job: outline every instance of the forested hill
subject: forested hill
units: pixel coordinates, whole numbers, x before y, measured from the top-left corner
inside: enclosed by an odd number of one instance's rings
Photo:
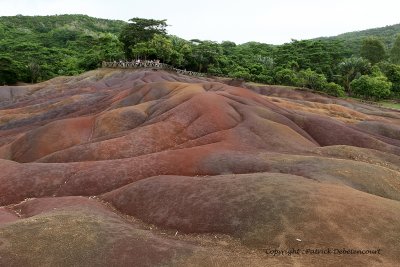
[[[400,97],[400,36],[396,37],[400,30],[400,25],[344,34],[335,37],[296,41],[280,45],[273,45],[255,42],[240,44],[228,41],[219,43],[206,40],[185,40],[177,36],[168,35],[166,20],[134,18],[127,22],[94,18],[84,15],[28,16],[19,15],[11,17],[0,17],[0,85],[22,82],[36,82],[62,75],[74,75],[99,67],[102,61],[113,61],[123,59],[157,59],[181,69],[218,75],[223,75],[248,81],[310,88],[337,96],[348,95],[373,99],[379,99],[391,97]]]
[[[26,16],[19,15],[15,16],[6,16],[0,17],[0,25],[12,29],[28,30],[38,34],[41,33],[46,33],[64,28],[70,30],[88,34],[109,33],[118,34],[126,22],[118,20],[112,20],[96,18],[85,15],[65,15],[43,16]]]
[[[369,37],[377,37],[382,40],[385,45],[390,49],[393,45],[397,35],[400,34],[400,24],[394,24],[396,25],[391,25],[383,27],[375,28],[364,30],[345,33],[335,36],[323,38],[316,38],[323,41],[323,39],[330,40],[343,40],[346,46],[354,52],[352,53],[358,54],[361,46],[362,40]]]
[[[400,33],[400,24],[397,24],[393,25],[377,28],[370,29],[366,30],[351,32],[341,34],[335,37],[349,40],[353,40],[362,39],[366,37],[375,36],[379,37],[386,41],[388,44],[394,42],[394,37],[398,34]]]
[[[117,36],[126,22],[114,20],[100,19],[82,15],[29,16],[19,16],[14,16],[0,17],[0,66],[12,64],[12,69],[18,74],[17,79],[23,81],[32,81],[48,79],[60,75],[73,75],[97,66],[98,60],[104,57],[112,58],[121,56],[120,43]]]

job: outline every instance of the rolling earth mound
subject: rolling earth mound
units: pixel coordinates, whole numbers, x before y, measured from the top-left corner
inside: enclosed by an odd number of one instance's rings
[[[400,112],[366,104],[278,86],[233,85],[229,80],[190,77],[164,71],[99,69],[73,77],[59,77],[36,85],[0,87],[0,266],[320,266],[396,266],[400,261]]]

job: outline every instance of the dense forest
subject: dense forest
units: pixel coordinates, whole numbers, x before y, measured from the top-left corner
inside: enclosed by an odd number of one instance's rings
[[[73,75],[97,67],[99,62],[104,59],[118,58],[123,56],[118,36],[121,29],[126,23],[121,21],[116,21],[93,18],[82,15],[62,15],[58,16],[24,16],[0,17],[0,83],[13,83],[17,81],[30,82],[35,82],[61,75]]]
[[[400,24],[395,24],[397,25],[392,25],[383,27],[370,29],[359,31],[345,33],[335,36],[331,37],[319,38],[315,40],[342,40],[345,46],[350,49],[351,53],[355,55],[360,56],[360,50],[363,40],[369,37],[378,37],[385,45],[389,49],[392,47],[398,34],[400,33]]]
[[[337,96],[347,95],[377,100],[385,98],[400,98],[400,24],[364,31],[344,34],[334,37],[309,40],[297,40],[281,45],[275,45],[253,42],[242,44],[226,41],[219,43],[206,40],[185,40],[176,36],[167,35],[167,21],[135,18],[127,22],[93,18],[83,15],[59,15],[57,16],[24,16],[0,17],[0,84],[13,84],[19,82],[37,82],[61,75],[73,75],[99,67],[100,61],[129,60],[137,58],[146,59],[159,59],[178,68],[242,79],[255,82],[305,87]]]

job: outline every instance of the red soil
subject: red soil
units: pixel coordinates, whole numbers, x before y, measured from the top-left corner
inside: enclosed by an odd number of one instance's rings
[[[73,265],[150,266],[166,265],[179,266],[269,266],[321,266],[368,265],[395,266],[400,260],[400,112],[301,91],[278,87],[234,87],[220,81],[203,78],[191,78],[162,71],[129,71],[102,69],[74,77],[60,77],[37,85],[0,88],[0,266],[69,266]],[[381,249],[382,255],[303,255],[274,257],[265,253],[266,248],[290,249],[324,248]]]

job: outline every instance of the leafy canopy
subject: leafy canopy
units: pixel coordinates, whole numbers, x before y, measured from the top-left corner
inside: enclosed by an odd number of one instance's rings
[[[363,75],[350,83],[353,91],[355,95],[368,99],[379,100],[388,97],[391,93],[391,88],[392,84],[387,79],[385,76],[373,76]]]
[[[256,42],[237,44],[226,40],[221,43],[204,40],[185,40],[176,36],[168,36],[166,20],[134,18],[128,23],[121,21],[103,20],[80,15],[60,15],[62,16],[30,17],[21,16],[9,17],[0,17],[0,83],[12,84],[18,81],[37,82],[60,75],[73,75],[99,67],[101,61],[110,61],[135,58],[148,59],[158,59],[177,68],[207,73],[211,75],[228,76],[248,81],[306,87],[337,96],[343,96],[345,92],[352,95],[352,82],[365,75],[382,83],[382,79],[392,83],[391,89],[393,97],[400,96],[400,66],[395,64],[400,57],[400,36],[395,40],[395,31],[400,32],[400,25],[369,31],[364,34],[355,34],[355,40],[345,35],[341,38],[325,38],[314,40],[294,40],[282,45],[272,45]],[[374,97],[378,94],[373,90],[361,91],[357,90],[354,94],[365,97]],[[386,61],[386,47],[390,47],[390,63]],[[375,84],[369,80],[363,78],[364,84]],[[377,37],[364,39],[372,34]]]
[[[61,75],[75,75],[84,71],[97,68],[104,59],[108,61],[123,58],[123,47],[117,36],[126,22],[93,18],[82,15],[58,15],[54,16],[24,16],[0,17],[0,56],[2,63],[0,69],[1,84],[12,84],[18,81],[29,82],[36,82],[52,78]]]
[[[150,19],[138,18],[137,17],[129,20],[131,22],[123,27],[121,32],[119,36],[120,41],[124,44],[124,48],[125,54],[128,59],[132,58],[132,53],[131,51],[134,46],[139,43],[146,42],[152,39],[155,34],[166,35],[166,27],[168,26],[165,19],[161,20]]]
[[[386,57],[386,50],[385,46],[381,40],[375,37],[370,37],[363,40],[360,53],[362,57],[366,58],[367,59],[373,64],[375,64],[379,62],[384,60]]]
[[[343,84],[346,90],[350,92],[351,91],[350,84],[353,80],[359,77],[364,74],[369,74],[371,71],[371,65],[366,59],[358,57],[349,57],[351,58],[347,58],[338,65],[339,69],[339,73],[341,74]]]
[[[398,34],[396,39],[390,52],[390,58],[393,63],[396,64],[400,65],[400,34]]]

